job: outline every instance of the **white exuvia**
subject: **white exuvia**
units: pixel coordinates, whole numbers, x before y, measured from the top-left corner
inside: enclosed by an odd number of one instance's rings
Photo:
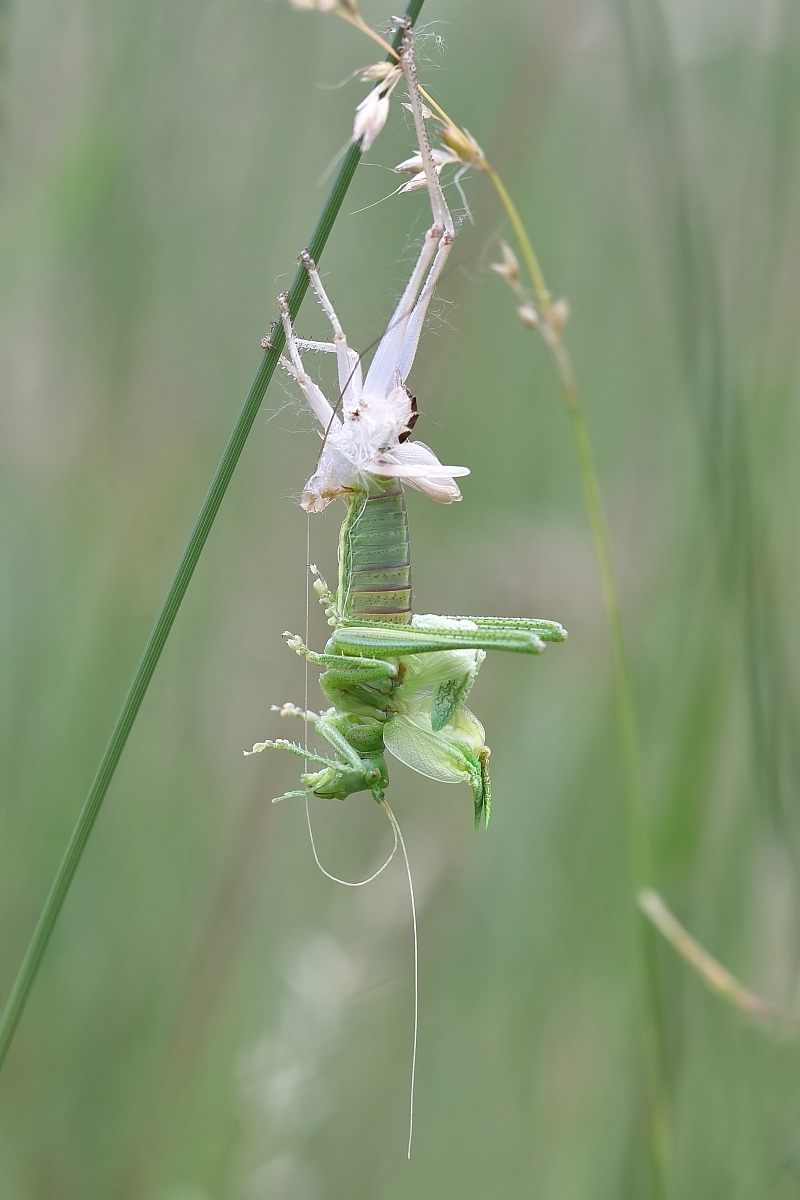
[[[338,318],[309,254],[299,256],[308,273],[310,284],[333,329],[333,342],[309,341],[295,337],[285,294],[278,298],[288,355],[281,357],[281,365],[298,384],[323,430],[323,446],[317,467],[304,489],[301,504],[309,512],[320,512],[334,499],[356,491],[368,491],[370,478],[398,478],[441,503],[452,503],[462,497],[454,478],[470,473],[466,467],[444,466],[426,444],[408,440],[414,414],[414,400],[404,384],[414,360],[427,310],[452,245],[454,228],[425,129],[424,115],[417,89],[411,50],[402,53],[401,64],[408,88],[419,148],[419,161],[430,196],[433,218],[410,278],[363,379],[359,354],[350,349]],[[300,355],[301,349],[336,353],[340,401],[333,406],[306,372]]]

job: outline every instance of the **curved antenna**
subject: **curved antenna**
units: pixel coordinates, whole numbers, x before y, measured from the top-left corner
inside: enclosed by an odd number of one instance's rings
[[[305,801],[307,824],[314,860],[321,873],[332,881],[344,886],[356,888],[365,886],[377,878],[393,862],[399,844],[405,864],[408,885],[412,920],[413,944],[413,969],[414,991],[412,1048],[409,1101],[409,1121],[406,1159],[410,1159],[413,1139],[414,1109],[419,1018],[419,958],[417,914],[411,869],[407,850],[400,826],[388,803],[384,799],[379,803],[392,827],[394,838],[393,848],[388,858],[375,872],[365,879],[358,881],[348,881],[334,875],[320,863],[312,828],[308,796]]]
[[[322,874],[332,881],[344,886],[357,888],[368,884],[378,877],[390,864],[395,857],[399,841],[402,845],[402,836],[396,823],[387,805],[383,802],[382,806],[386,808],[394,834],[394,843],[391,853],[384,863],[371,875],[367,878],[359,881],[350,881],[339,878],[328,871],[321,863],[319,859],[312,828],[308,798],[306,796],[306,811],[307,823],[312,850],[315,862]]]
[[[410,864],[406,847],[399,825],[390,807],[384,799],[381,803],[394,829],[396,839],[400,844],[405,863],[409,892],[412,919],[414,975],[414,1010],[409,1109],[409,1130],[407,1148],[407,1157],[410,1161],[413,1135],[414,1108],[418,1031],[419,999],[419,972],[418,931],[415,898]]]

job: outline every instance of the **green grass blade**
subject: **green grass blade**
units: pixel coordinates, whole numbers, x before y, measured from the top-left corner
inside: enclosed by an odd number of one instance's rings
[[[0,1068],[4,1061],[31,990],[54,927],[174,621],[273,374],[285,341],[281,325],[276,325],[271,348],[266,351],[217,468],[135,674],[94,779],[75,826],[27,950],[13,984],[0,1021]],[[352,144],[344,157],[307,248],[313,259],[319,260],[361,158],[360,144]],[[296,318],[309,284],[305,268],[299,267],[289,292],[288,303],[292,318]],[[409,0],[405,15],[415,22],[425,0]],[[393,43],[397,50],[402,35],[398,30]]]

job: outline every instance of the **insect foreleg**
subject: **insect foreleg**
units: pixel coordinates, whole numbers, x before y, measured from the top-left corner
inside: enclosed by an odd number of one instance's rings
[[[320,735],[339,752],[347,764],[356,770],[362,768],[363,764],[360,756],[343,735],[323,715],[315,722],[315,726]]]
[[[254,744],[252,750],[244,752],[245,756],[251,756],[267,749],[275,748],[285,750],[305,760],[315,762],[327,767],[338,770],[342,764],[309,751],[299,744],[283,739],[274,739]]]
[[[325,769],[316,773],[301,775],[302,782],[307,785],[304,789],[290,791],[274,799],[273,803],[290,797],[315,795],[325,799],[344,799],[353,792],[368,790],[379,803],[383,798],[388,779],[380,737],[376,747],[367,730],[363,731],[364,737],[357,739],[364,742],[363,754],[359,752],[336,726],[335,710],[319,715],[301,710],[292,705],[285,705],[281,711],[285,715],[298,715],[312,723],[317,731],[342,757],[336,760],[320,755],[299,744],[283,739],[268,740],[254,745],[251,751],[245,751],[247,757],[272,748],[285,750],[307,762],[319,764]]]

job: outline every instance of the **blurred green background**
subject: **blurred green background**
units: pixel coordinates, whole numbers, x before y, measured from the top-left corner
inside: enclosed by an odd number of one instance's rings
[[[391,800],[408,841],[420,911],[421,1022],[414,1158],[404,1161],[412,1012],[411,937],[406,882],[399,862],[363,892],[336,887],[314,868],[301,804],[268,800],[296,782],[300,764],[286,756],[242,757],[253,741],[284,733],[269,704],[302,698],[303,668],[279,634],[304,627],[307,522],[296,501],[317,452],[310,421],[285,379],[275,377],[175,626],[64,910],[1,1079],[0,1192],[4,1200],[322,1200],[448,1196],[612,1200],[649,1194],[635,1025],[634,938],[608,638],[569,431],[547,350],[515,320],[511,296],[488,268],[506,227],[487,179],[464,180],[476,225],[464,222],[410,381],[423,414],[416,432],[446,460],[473,468],[458,507],[409,496],[417,611],[531,614],[563,621],[571,639],[539,660],[490,657],[471,700],[493,749],[495,812],[489,834],[473,834],[469,790],[430,783],[392,762]],[[580,381],[610,522],[639,711],[658,886],[686,925],[750,987],[790,1008],[797,1001],[800,861],[797,622],[800,11],[794,0],[689,4],[682,0],[427,0],[419,75],[504,175],[531,230],[551,286],[572,306],[567,335]],[[3,64],[4,463],[2,537],[3,816],[1,994],[8,989],[151,625],[261,353],[258,347],[324,200],[323,170],[346,140],[362,84],[324,91],[377,54],[344,23],[261,0],[34,0],[5,6]],[[675,1197],[777,1200],[800,1195],[800,1048],[797,1039],[724,1005],[663,945],[656,960],[665,1037]],[[354,346],[367,346],[381,331],[426,227],[425,194],[400,197],[358,213],[397,184],[384,168],[361,167],[324,257],[324,274]],[[389,830],[371,799],[313,805],[320,855],[334,873],[363,878],[390,846]],[[367,160],[386,167],[410,154],[412,129],[399,104]],[[340,505],[311,521],[311,559],[332,577]],[[308,336],[324,329],[310,301],[298,325]],[[391,12],[370,0],[364,16],[383,27]],[[323,641],[325,623],[312,612],[312,643]]]

